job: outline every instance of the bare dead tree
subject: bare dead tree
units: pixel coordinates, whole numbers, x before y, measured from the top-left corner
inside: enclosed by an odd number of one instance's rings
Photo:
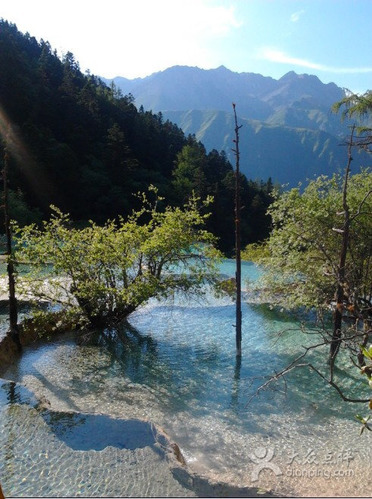
[[[12,243],[12,236],[9,209],[9,188],[8,183],[9,161],[9,142],[11,139],[11,131],[9,126],[8,129],[4,148],[3,167],[2,173],[3,181],[3,199],[4,223],[6,238],[7,271],[8,277],[9,303],[9,328],[8,333],[9,335],[17,345],[19,351],[22,349],[21,345],[18,326],[18,306],[15,287],[15,264],[13,256]]]
[[[241,210],[240,187],[240,162],[239,139],[239,131],[242,125],[238,125],[235,103],[232,103],[233,108],[235,124],[235,147],[233,150],[236,158],[235,179],[235,235],[236,281],[236,356],[241,358],[242,323],[241,300]]]
[[[333,331],[332,340],[330,346],[330,353],[329,360],[331,376],[331,380],[333,379],[333,375],[335,360],[340,347],[340,340],[342,332],[343,310],[343,306],[345,295],[344,291],[345,269],[347,255],[349,240],[351,217],[350,219],[350,211],[347,199],[348,182],[350,173],[351,163],[353,159],[352,155],[353,139],[355,127],[353,125],[351,133],[350,140],[348,144],[348,159],[344,177],[343,192],[343,211],[344,221],[342,229],[333,229],[342,234],[342,238],[339,262],[337,270],[337,286],[335,296],[336,302],[333,321]]]

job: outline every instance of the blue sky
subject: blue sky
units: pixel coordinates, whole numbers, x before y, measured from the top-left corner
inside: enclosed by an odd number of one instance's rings
[[[69,51],[73,52],[83,71],[89,70],[94,74],[106,77],[123,76],[129,78],[142,77],[178,64],[210,69],[223,65],[234,71],[260,73],[277,79],[292,70],[301,73],[315,74],[325,83],[332,82],[360,93],[372,88],[372,0],[115,0],[105,1],[66,0],[59,2],[48,0],[0,0],[0,17],[16,24],[21,31],[50,42],[60,55]]]

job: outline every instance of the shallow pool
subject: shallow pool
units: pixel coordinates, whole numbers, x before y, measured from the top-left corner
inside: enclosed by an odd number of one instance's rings
[[[173,497],[196,496],[193,492],[182,485],[173,477],[163,449],[159,442],[152,424],[137,420],[123,420],[102,414],[91,414],[56,411],[40,407],[38,402],[28,390],[12,382],[0,381],[0,474],[3,491],[6,497],[69,497],[106,496],[124,497],[169,496]]]
[[[118,328],[76,338],[67,335],[51,343],[29,347],[18,364],[11,367],[2,376],[22,383],[38,395],[49,400],[53,409],[81,411],[86,413],[110,415],[114,417],[147,419],[161,426],[179,444],[190,467],[201,473],[242,486],[253,485],[274,490],[279,494],[312,495],[370,495],[372,484],[369,471],[372,462],[370,433],[359,436],[359,426],[354,420],[354,413],[369,409],[349,405],[341,401],[337,394],[307,369],[294,371],[288,376],[286,384],[276,384],[248,402],[267,376],[286,366],[315,337],[301,333],[292,315],[255,304],[243,304],[243,356],[240,363],[235,358],[235,308],[230,299],[209,296],[199,300],[187,300],[181,297],[165,302],[153,301],[130,316],[129,323]],[[337,373],[351,394],[360,391],[362,380],[347,364],[345,370]],[[258,271],[252,264],[243,264],[243,276],[255,279]],[[17,455],[2,457],[8,467],[18,469]],[[310,359],[318,366],[323,366],[325,352],[319,352]],[[234,273],[233,262],[228,261],[223,264],[223,273],[230,276]],[[9,491],[14,495],[16,490],[13,479]],[[32,476],[27,474],[26,483],[32,482]],[[57,466],[64,473],[62,460]],[[110,496],[109,488],[103,491]]]

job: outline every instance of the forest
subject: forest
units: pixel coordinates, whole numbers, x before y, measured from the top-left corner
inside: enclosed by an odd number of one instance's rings
[[[14,24],[0,20],[0,107],[2,140],[9,136],[10,161],[9,174],[10,200],[10,217],[22,225],[34,222],[39,223],[50,215],[50,206],[54,205],[69,215],[76,225],[84,227],[90,219],[99,224],[119,216],[126,216],[139,207],[135,194],[146,190],[152,184],[164,199],[164,205],[181,206],[193,192],[202,199],[213,196],[207,227],[218,239],[218,246],[227,256],[232,254],[234,243],[234,170],[224,151],[209,151],[191,135],[186,136],[178,126],[163,118],[162,114],[135,108],[133,95],[124,95],[113,84],[109,87],[93,74],[82,74],[73,54],[69,52],[60,59],[49,43],[20,32]],[[243,174],[241,179],[242,217],[242,245],[264,240],[268,235],[271,222],[266,212],[271,201],[272,181],[249,180]]]

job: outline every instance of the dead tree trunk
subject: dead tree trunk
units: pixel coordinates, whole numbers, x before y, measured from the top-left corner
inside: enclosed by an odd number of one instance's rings
[[[4,220],[6,239],[7,271],[8,277],[9,299],[9,335],[17,345],[19,352],[21,349],[21,345],[18,326],[18,307],[15,289],[15,265],[12,248],[12,238],[9,211],[9,195],[8,182],[9,160],[9,147],[10,133],[8,130],[4,152],[4,159],[2,175],[3,177],[3,198]]]
[[[239,139],[239,130],[243,125],[238,126],[235,104],[233,104],[234,117],[235,121],[235,149],[233,149],[236,158],[235,181],[235,242],[236,264],[236,356],[241,358],[242,323],[241,300],[241,211],[240,188],[240,162]]]
[[[350,211],[347,199],[348,182],[350,173],[350,167],[353,159],[351,154],[352,150],[354,130],[353,126],[351,134],[350,141],[348,145],[348,159],[345,174],[343,188],[343,210],[344,222],[342,230],[334,229],[342,234],[342,238],[339,262],[337,270],[337,284],[335,296],[336,302],[333,319],[333,330],[330,348],[329,362],[332,382],[335,362],[340,346],[342,339],[342,322],[345,294],[344,290],[345,274],[345,268],[349,241],[350,227],[351,220],[350,215]]]

